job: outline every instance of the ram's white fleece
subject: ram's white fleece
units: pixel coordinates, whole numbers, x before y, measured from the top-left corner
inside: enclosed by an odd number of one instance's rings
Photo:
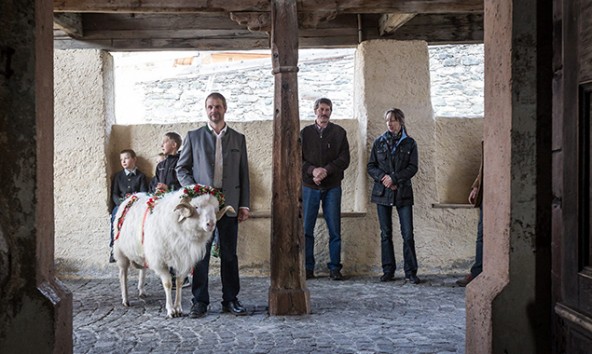
[[[232,207],[226,207],[219,211],[219,203],[216,197],[206,194],[187,200],[182,199],[184,189],[174,192],[165,194],[154,202],[154,206],[151,212],[147,203],[152,196],[145,193],[134,194],[138,199],[129,207],[120,230],[118,230],[117,222],[126,209],[126,205],[132,201],[131,196],[120,205],[114,224],[114,232],[117,237],[114,244],[114,255],[120,270],[119,274],[123,305],[129,306],[127,287],[127,270],[131,264],[140,269],[138,288],[140,296],[145,296],[144,287],[144,267],[150,268],[161,278],[166,297],[167,317],[182,316],[181,297],[182,282],[195,264],[205,256],[206,246],[211,239],[217,220]],[[171,297],[172,277],[169,271],[170,266],[176,271],[176,295],[174,305]]]

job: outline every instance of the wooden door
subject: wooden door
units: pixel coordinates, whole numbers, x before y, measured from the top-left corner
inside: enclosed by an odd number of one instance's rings
[[[592,248],[591,223],[592,217],[591,160],[592,142],[590,138],[592,131],[590,121],[592,114],[592,0],[555,0],[554,52],[555,60],[553,131],[553,239],[555,245],[553,255],[553,273],[556,321],[554,326],[555,338],[555,352],[580,353],[592,353]]]

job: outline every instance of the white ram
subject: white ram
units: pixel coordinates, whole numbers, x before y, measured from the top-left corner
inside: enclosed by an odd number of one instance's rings
[[[214,192],[214,188],[196,185],[186,187],[175,192],[154,194],[138,193],[126,199],[119,207],[113,227],[116,238],[114,245],[114,256],[118,265],[123,306],[129,306],[127,286],[127,275],[130,264],[139,269],[139,278],[138,287],[140,298],[146,295],[144,290],[145,268],[150,268],[160,277],[165,293],[167,318],[182,316],[182,282],[195,264],[206,255],[206,246],[211,239],[217,221],[228,211],[233,211],[233,207],[227,206],[219,210],[220,200],[207,191]],[[170,266],[176,271],[176,284],[175,303],[172,302],[172,277],[169,271]]]

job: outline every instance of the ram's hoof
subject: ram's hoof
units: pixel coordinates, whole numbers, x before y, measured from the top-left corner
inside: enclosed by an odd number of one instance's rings
[[[129,301],[123,301],[122,303],[124,307],[130,307]]]

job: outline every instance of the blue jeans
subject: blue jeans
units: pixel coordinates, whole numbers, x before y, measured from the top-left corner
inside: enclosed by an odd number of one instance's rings
[[[392,236],[393,231],[392,222],[392,213],[393,207],[391,206],[377,204],[377,210],[381,233],[381,257],[383,273],[388,274],[394,273],[396,268],[396,264]],[[416,275],[418,267],[415,249],[413,229],[413,219],[412,206],[397,207],[397,209],[403,243],[404,268],[405,276]]]
[[[327,265],[330,271],[342,269],[340,258],[341,250],[341,202],[342,190],[340,186],[325,190],[319,190],[303,186],[302,189],[302,198],[304,218],[305,252],[305,266],[306,270],[313,271],[315,266],[314,251],[314,231],[321,201],[325,220],[329,233],[329,251],[330,261]]]
[[[479,220],[477,230],[476,249],[475,262],[471,268],[470,272],[473,278],[477,277],[482,271],[483,267],[483,210],[480,206],[479,216]]]

